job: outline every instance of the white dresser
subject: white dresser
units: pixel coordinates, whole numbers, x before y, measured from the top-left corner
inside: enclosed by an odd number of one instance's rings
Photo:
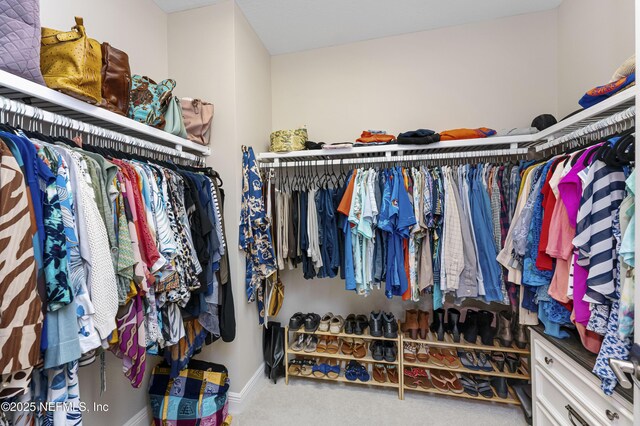
[[[591,426],[611,425],[622,426],[633,426],[633,405],[617,392],[611,397],[605,395],[600,388],[600,381],[588,370],[573,359],[549,339],[531,328],[533,420],[533,425],[542,426],[560,425]],[[556,340],[560,345],[564,341]]]

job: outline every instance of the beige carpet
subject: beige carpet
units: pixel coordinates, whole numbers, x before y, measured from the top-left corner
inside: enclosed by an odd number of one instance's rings
[[[459,398],[405,391],[405,400],[400,402],[394,390],[346,384],[324,383],[310,379],[294,378],[286,386],[283,379],[278,381],[277,385],[270,383],[263,385],[244,405],[244,412],[234,415],[233,426],[272,426],[303,425],[307,426],[360,425],[389,425],[416,426],[420,425],[467,426],[513,426],[526,425],[520,407],[498,403],[480,402]]]

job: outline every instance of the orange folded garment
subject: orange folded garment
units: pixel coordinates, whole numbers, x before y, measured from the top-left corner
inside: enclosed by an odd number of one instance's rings
[[[379,142],[391,142],[397,138],[393,135],[382,134],[367,132],[369,131],[363,131],[360,138],[357,139],[356,142],[364,143]]]
[[[457,129],[447,130],[440,133],[440,141],[453,140],[468,139],[479,138],[483,138],[495,135],[496,131],[492,129],[484,127],[480,127],[482,128],[472,129],[463,128]]]

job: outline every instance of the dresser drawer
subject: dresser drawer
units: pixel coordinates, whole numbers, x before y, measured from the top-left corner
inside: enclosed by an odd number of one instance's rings
[[[542,391],[541,386],[549,388],[549,384],[544,382],[544,378],[553,383],[553,386],[573,401],[571,405],[579,414],[584,413],[583,417],[592,419],[591,425],[611,425],[620,426],[633,425],[632,407],[620,397],[605,395],[600,388],[600,382],[594,375],[577,364],[543,338],[535,337],[537,333],[532,333],[534,359],[533,361],[536,381],[535,397],[545,400],[544,405],[550,409],[549,396]],[[564,410],[562,416],[566,418],[567,412],[565,403],[560,411]],[[580,426],[580,422],[575,421],[576,425]],[[553,405],[557,407],[555,400]],[[540,377],[541,383],[537,382]]]
[[[562,424],[555,419],[548,410],[540,401],[536,402],[533,415],[534,415],[535,425],[538,426],[559,426]]]

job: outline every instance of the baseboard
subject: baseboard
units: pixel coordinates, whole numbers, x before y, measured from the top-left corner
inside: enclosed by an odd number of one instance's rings
[[[255,391],[259,390],[264,383],[266,383],[266,379],[264,375],[264,363],[262,363],[240,392],[228,392],[229,412],[232,414],[239,414],[244,410],[244,406],[246,402]]]
[[[122,426],[147,426],[152,423],[149,415],[148,407],[146,406],[141,410]]]

